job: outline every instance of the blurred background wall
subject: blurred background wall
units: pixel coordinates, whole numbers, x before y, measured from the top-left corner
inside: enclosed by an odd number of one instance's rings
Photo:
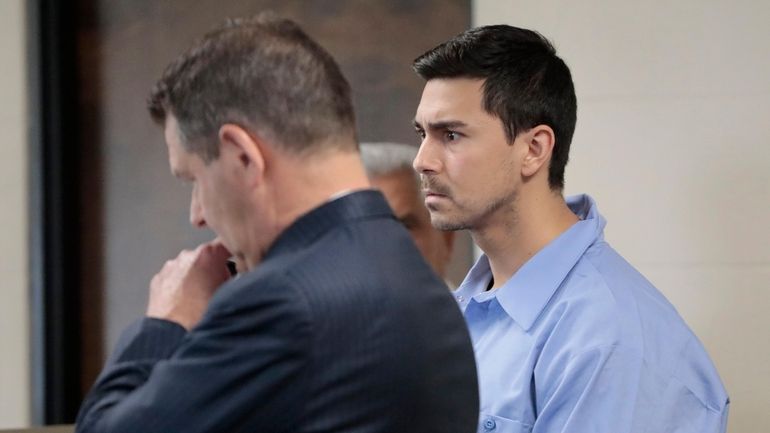
[[[606,238],[670,299],[710,352],[731,397],[730,433],[756,433],[770,430],[770,344],[770,155],[770,2],[745,0],[613,1],[506,1],[478,0],[474,2],[474,25],[505,23],[536,29],[552,40],[571,69],[578,98],[578,122],[566,175],[566,193],[591,193],[607,220]]]
[[[415,6],[419,2],[355,2],[315,1],[307,16],[298,2],[278,2],[339,58],[356,91],[356,109],[362,122],[361,138],[411,140],[410,117],[378,119],[377,106],[413,113],[421,86],[408,69],[409,60],[427,48],[467,27],[471,13],[473,25],[508,23],[538,30],[552,40],[573,71],[579,102],[578,124],[567,173],[567,193],[590,192],[608,220],[607,239],[669,297],[703,342],[716,364],[732,398],[729,432],[754,433],[770,429],[770,348],[767,343],[770,323],[770,107],[770,3],[745,0],[617,1],[533,1],[475,0],[466,11],[462,2]],[[95,314],[92,320],[103,325],[92,338],[99,339],[97,361],[108,348],[120,328],[143,310],[147,280],[167,257],[207,236],[186,228],[188,191],[168,177],[161,135],[146,118],[142,100],[167,61],[199,34],[225,16],[246,13],[248,9],[205,0],[180,8],[172,2],[137,1],[85,2],[79,48],[80,81],[90,83],[78,101],[87,128],[89,119],[96,119],[82,138],[103,144],[89,158],[98,165],[85,173],[98,208],[88,211],[84,247],[102,249],[84,269],[92,271],[89,283],[100,289],[83,303],[107,312],[107,321]],[[0,2],[0,77],[0,192],[4,209],[0,214],[0,269],[5,278],[0,297],[0,428],[24,426],[30,422],[29,287],[27,255],[27,96],[24,0],[4,0]],[[156,247],[151,243],[158,232],[175,240]],[[378,48],[400,46],[378,61]],[[387,61],[405,62],[404,69],[393,70]],[[158,187],[173,199],[157,199]],[[391,92],[394,76],[402,96]]]

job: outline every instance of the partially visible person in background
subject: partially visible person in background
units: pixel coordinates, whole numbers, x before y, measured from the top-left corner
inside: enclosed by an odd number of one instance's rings
[[[423,256],[433,269],[453,289],[453,283],[447,280],[447,268],[452,254],[455,232],[438,230],[431,224],[429,211],[424,205],[419,176],[414,170],[412,165],[417,153],[417,147],[400,143],[382,142],[360,144],[361,157],[371,185],[382,192],[398,220],[407,228]]]

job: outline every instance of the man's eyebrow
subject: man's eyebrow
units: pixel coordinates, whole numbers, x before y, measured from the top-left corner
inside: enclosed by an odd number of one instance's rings
[[[467,126],[466,123],[458,120],[446,120],[444,121],[430,122],[427,124],[427,128],[433,130],[441,130],[462,128]],[[424,127],[416,120],[414,120],[413,123],[416,128],[422,129]]]
[[[174,166],[171,170],[172,175],[176,178],[182,181],[186,182],[190,180],[191,180],[191,178],[188,173]]]

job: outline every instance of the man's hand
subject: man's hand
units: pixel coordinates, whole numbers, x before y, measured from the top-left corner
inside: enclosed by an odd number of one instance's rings
[[[166,262],[161,271],[152,278],[150,285],[150,292],[147,316],[177,322],[189,331],[199,322],[208,305],[209,301],[216,289],[230,277],[225,263],[231,254],[219,241],[215,240],[201,245],[194,250],[184,250],[174,259]]]

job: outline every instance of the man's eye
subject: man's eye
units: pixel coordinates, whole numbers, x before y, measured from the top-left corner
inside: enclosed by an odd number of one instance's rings
[[[453,131],[447,131],[445,134],[447,140],[449,141],[453,141],[459,138],[459,134]]]
[[[415,132],[419,138],[424,139],[426,135],[424,130],[420,129],[416,129]]]

